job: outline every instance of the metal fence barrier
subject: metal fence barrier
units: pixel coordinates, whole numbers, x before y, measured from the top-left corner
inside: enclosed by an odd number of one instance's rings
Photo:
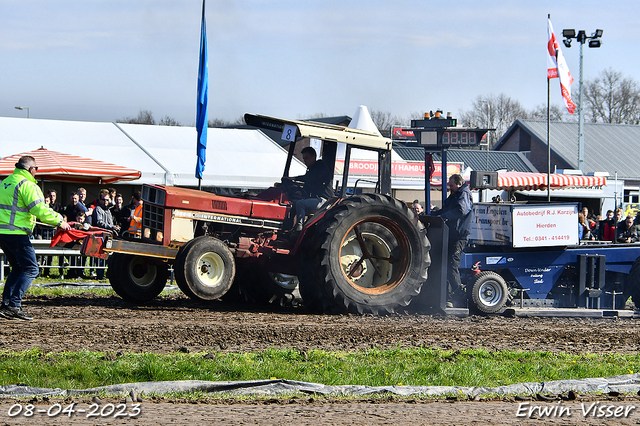
[[[49,270],[62,268],[70,270],[81,271],[85,269],[105,270],[107,269],[106,261],[102,259],[92,258],[81,255],[79,248],[75,249],[60,247],[50,247],[51,239],[32,239],[31,241],[37,258],[39,262],[40,275],[43,276],[43,269]],[[0,281],[4,281],[5,277],[5,266],[9,266],[3,253],[0,249]],[[47,260],[57,256],[61,260],[65,258],[69,259],[68,265],[57,265],[47,264]],[[87,259],[90,259],[87,266]]]

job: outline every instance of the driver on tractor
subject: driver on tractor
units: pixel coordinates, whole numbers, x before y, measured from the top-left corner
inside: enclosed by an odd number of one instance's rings
[[[295,231],[301,231],[303,227],[305,216],[316,211],[330,198],[334,196],[332,187],[333,171],[326,166],[323,161],[315,159],[317,155],[314,148],[310,147],[306,147],[301,151],[304,163],[307,167],[307,171],[305,175],[294,177],[283,177],[282,182],[284,190],[291,202],[296,215]],[[303,182],[302,186],[297,185],[293,182]]]

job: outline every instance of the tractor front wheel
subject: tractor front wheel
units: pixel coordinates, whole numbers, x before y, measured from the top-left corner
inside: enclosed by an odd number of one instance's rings
[[[178,252],[174,265],[175,278],[178,285],[185,294],[191,298],[203,301],[218,299],[226,293],[232,285],[235,274],[235,262],[232,254],[223,242],[215,238],[207,236],[202,236],[196,238],[183,246]]]

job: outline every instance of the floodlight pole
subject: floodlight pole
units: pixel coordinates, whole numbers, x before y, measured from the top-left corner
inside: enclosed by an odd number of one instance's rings
[[[564,38],[563,42],[567,48],[571,48],[571,39],[576,39],[580,44],[579,65],[580,63],[579,76],[579,102],[578,109],[579,117],[578,140],[578,161],[577,168],[584,173],[584,116],[583,93],[583,49],[584,43],[588,40],[590,40],[589,47],[599,48],[601,44],[601,37],[603,32],[601,29],[597,29],[591,36],[586,36],[586,32],[583,30],[579,30],[577,34],[573,29],[569,30],[565,29],[563,33]]]
[[[580,41],[579,66],[579,118],[578,141],[578,169],[584,173],[584,149],[585,151],[584,142],[584,118],[583,95],[583,55],[584,37],[578,41]]]

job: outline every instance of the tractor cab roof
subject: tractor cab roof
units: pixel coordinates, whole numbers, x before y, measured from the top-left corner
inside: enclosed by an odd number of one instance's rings
[[[356,147],[390,151],[392,142],[390,138],[383,137],[377,133],[353,128],[310,121],[306,121],[292,120],[260,115],[249,114],[245,114],[245,122],[249,125],[257,127],[280,131],[283,133],[282,139],[286,141],[292,142],[299,137],[306,137],[310,138],[343,143]],[[296,134],[292,134],[294,129]]]

